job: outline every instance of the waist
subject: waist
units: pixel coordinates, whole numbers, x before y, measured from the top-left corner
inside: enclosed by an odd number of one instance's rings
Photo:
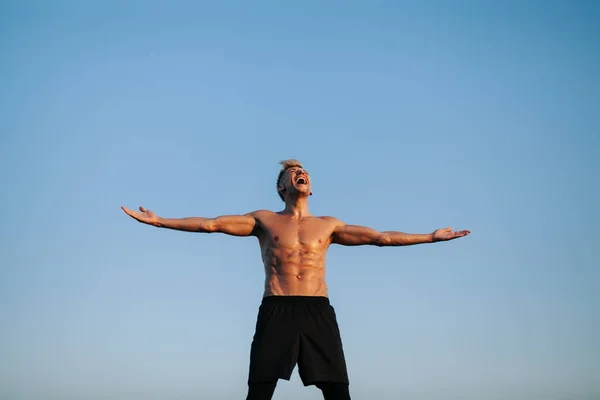
[[[262,298],[262,304],[305,304],[326,305],[330,305],[330,301],[328,297],[322,296],[308,296],[286,295],[269,295]]]

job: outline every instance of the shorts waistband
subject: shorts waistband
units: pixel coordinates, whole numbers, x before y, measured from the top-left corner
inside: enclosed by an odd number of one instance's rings
[[[267,296],[262,298],[262,304],[272,304],[276,303],[283,304],[308,304],[329,305],[330,301],[328,297],[322,296],[290,296],[273,295]]]

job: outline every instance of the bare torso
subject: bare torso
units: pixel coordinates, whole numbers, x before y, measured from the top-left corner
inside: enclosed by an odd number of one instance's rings
[[[265,270],[265,281],[264,296],[278,295],[283,296],[328,296],[328,288],[326,282],[326,255],[331,242],[331,237],[337,223],[336,219],[329,217],[300,217],[265,211],[255,215],[260,226],[259,240],[262,258]]]

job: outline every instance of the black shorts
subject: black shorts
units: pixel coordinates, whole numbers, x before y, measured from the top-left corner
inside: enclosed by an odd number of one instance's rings
[[[299,374],[304,386],[313,385],[318,382],[338,382],[349,383],[342,343],[334,309],[326,297],[292,296],[269,296],[264,298],[259,309],[255,333],[251,347],[249,375],[249,383],[271,381],[279,379],[289,380],[297,362]]]

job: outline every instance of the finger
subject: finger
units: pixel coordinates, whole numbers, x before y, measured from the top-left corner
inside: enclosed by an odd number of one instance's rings
[[[125,207],[121,207],[126,214],[133,218],[137,220],[139,220],[140,216],[140,214],[136,212]]]
[[[139,207],[140,211],[145,213],[147,210],[148,209],[146,209],[142,206]]]

